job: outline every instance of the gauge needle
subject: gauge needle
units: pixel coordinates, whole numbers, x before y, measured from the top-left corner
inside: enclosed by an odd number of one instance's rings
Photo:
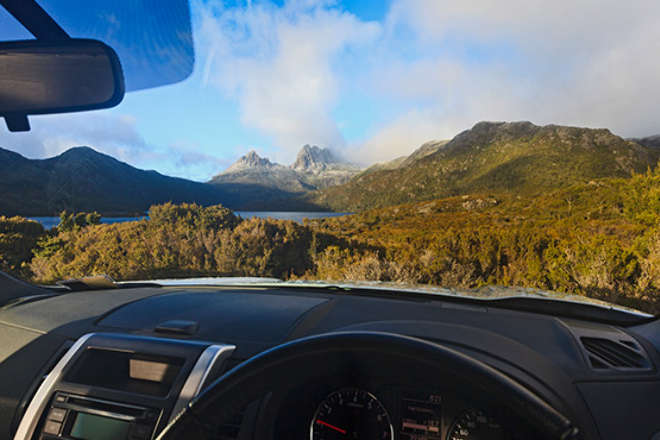
[[[316,423],[327,427],[332,429],[345,435],[348,432],[345,430],[330,424],[324,421],[316,419]]]

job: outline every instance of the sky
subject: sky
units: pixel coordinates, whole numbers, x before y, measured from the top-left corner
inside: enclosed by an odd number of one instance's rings
[[[190,7],[195,62],[189,78],[172,85],[128,92],[118,108],[73,114],[31,117],[32,132],[17,134],[0,129],[0,145],[31,158],[51,157],[75,145],[87,145],[141,168],[204,182],[251,149],[282,164],[291,163],[304,143],[331,148],[353,162],[366,165],[408,154],[428,140],[451,138],[481,120],[509,121],[516,120],[604,128],[627,138],[660,134],[660,3],[656,0],[592,0],[547,2],[540,0],[474,0],[469,2],[442,0],[191,0]],[[0,13],[0,28],[24,38]],[[181,16],[162,7],[161,16],[174,22]],[[144,5],[164,5],[182,0],[145,1]],[[39,0],[46,9],[55,0]]]

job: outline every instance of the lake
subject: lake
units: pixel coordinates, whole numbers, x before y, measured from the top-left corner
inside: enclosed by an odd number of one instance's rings
[[[269,218],[285,220],[292,220],[302,224],[304,218],[312,219],[334,217],[342,216],[352,214],[350,213],[326,212],[289,212],[267,211],[235,211],[236,214],[243,218],[250,218],[254,217],[263,218]],[[39,222],[47,229],[51,229],[59,224],[59,217],[28,217],[31,219]],[[121,222],[134,221],[146,218],[148,216],[142,216],[138,217],[103,217],[100,222],[108,224]]]

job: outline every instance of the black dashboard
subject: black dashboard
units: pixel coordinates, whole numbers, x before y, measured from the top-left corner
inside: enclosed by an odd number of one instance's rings
[[[486,303],[418,295],[330,290],[300,287],[145,287],[76,292],[0,308],[0,438],[87,439],[99,426],[121,438],[153,438],[187,402],[225,372],[253,356],[279,344],[322,333],[345,331],[376,331],[412,336],[445,345],[491,366],[532,391],[575,423],[584,439],[650,439],[660,435],[660,381],[659,366],[660,326],[657,320],[635,325],[620,325],[490,306]],[[370,419],[378,421],[362,428],[376,438],[412,439],[534,438],[533,428],[506,411],[501,396],[480,396],[462,392],[460,386],[437,376],[375,359],[326,359],[296,372],[296,382],[271,384],[268,396],[243,408],[231,422],[222,426],[223,438],[344,438],[346,421],[358,411],[371,411]],[[108,425],[103,415],[126,422]]]

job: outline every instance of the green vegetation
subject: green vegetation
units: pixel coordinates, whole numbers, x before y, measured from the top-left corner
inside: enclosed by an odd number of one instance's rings
[[[536,197],[472,195],[373,210],[353,216],[318,220],[307,224],[315,230],[334,232],[338,238],[359,238],[362,244],[381,251],[361,252],[328,247],[316,260],[318,277],[335,279],[371,279],[474,288],[489,284],[531,287],[589,296],[654,312],[660,312],[660,173],[657,169],[628,179],[603,179],[574,186]]]
[[[294,222],[258,219],[241,220],[228,209],[218,206],[204,207],[194,204],[168,204],[152,206],[149,220],[59,229],[53,234],[41,240],[30,265],[35,282],[50,282],[60,279],[96,274],[106,274],[116,279],[127,280],[169,277],[214,276],[266,276],[287,278],[302,275],[313,266],[310,251],[311,244],[332,239],[319,237],[310,229]]]
[[[0,270],[12,273],[23,278],[29,277],[31,273],[27,265],[32,256],[32,253],[38,241],[45,233],[44,229],[40,223],[20,217],[10,217],[0,216]]]
[[[63,210],[60,214],[60,221],[58,227],[58,231],[69,231],[78,228],[100,224],[101,216],[98,212],[95,211],[91,213],[69,213]]]

